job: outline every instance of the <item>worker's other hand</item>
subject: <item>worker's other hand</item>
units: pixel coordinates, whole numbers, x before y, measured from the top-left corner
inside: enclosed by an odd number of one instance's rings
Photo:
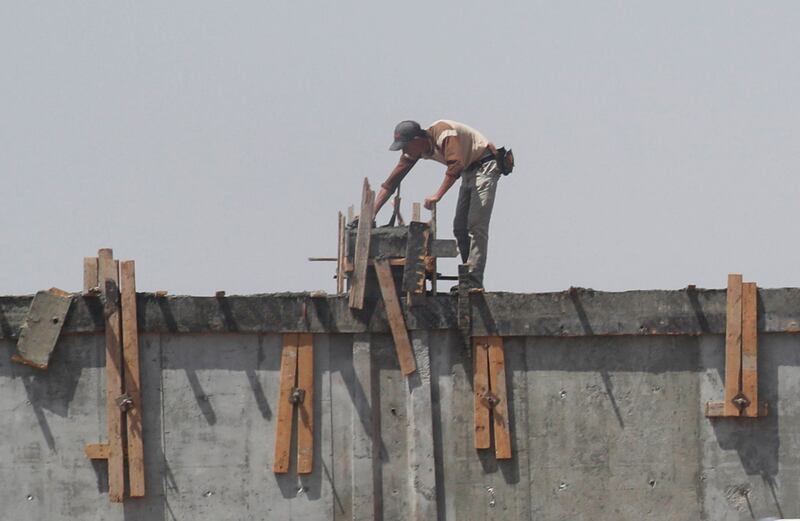
[[[434,204],[439,202],[440,198],[435,195],[433,196],[427,197],[424,201],[424,207],[428,210],[432,210],[432,208]]]

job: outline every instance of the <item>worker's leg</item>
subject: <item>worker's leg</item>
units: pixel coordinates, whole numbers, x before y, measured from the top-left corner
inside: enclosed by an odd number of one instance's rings
[[[487,256],[489,227],[498,181],[501,174],[495,161],[490,161],[479,168],[475,176],[475,181],[470,192],[470,199],[467,222],[468,233],[470,240],[469,258],[467,263],[470,267],[470,284],[475,287],[483,287],[483,279]]]
[[[458,195],[458,199],[453,224],[453,233],[458,245],[463,263],[467,262],[470,250],[470,237],[468,229],[468,216],[469,212],[472,188],[475,183],[475,171],[468,172],[464,171],[461,177],[461,183]]]

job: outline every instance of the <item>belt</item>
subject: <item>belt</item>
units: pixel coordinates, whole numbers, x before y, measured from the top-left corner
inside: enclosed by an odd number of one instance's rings
[[[488,149],[483,156],[469,165],[468,169],[474,169],[480,166],[496,159],[494,154],[493,154]]]

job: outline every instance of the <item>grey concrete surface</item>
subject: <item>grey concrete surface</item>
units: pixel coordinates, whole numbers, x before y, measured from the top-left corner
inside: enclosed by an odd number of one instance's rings
[[[702,414],[705,402],[723,397],[724,338],[720,335],[537,337],[509,337],[505,342],[513,459],[498,463],[490,452],[473,449],[471,368],[457,331],[416,331],[411,335],[420,372],[409,380],[401,377],[390,335],[381,334],[315,334],[315,461],[313,474],[298,478],[293,464],[288,475],[271,473],[281,342],[280,334],[142,334],[141,354],[147,498],[109,504],[105,463],[86,460],[83,445],[105,440],[104,349],[102,334],[68,334],[59,341],[47,372],[12,363],[13,341],[0,339],[0,502],[3,520],[229,520],[418,519],[465,520],[513,519],[587,521],[591,520],[740,521],[770,516],[800,516],[800,341],[795,334],[762,334],[759,349],[760,396],[771,404],[769,417],[756,419],[708,419]]]

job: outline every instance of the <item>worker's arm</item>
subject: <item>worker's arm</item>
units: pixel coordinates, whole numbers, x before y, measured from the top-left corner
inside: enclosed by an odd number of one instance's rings
[[[433,204],[438,202],[459,178],[465,167],[463,157],[461,145],[457,136],[451,136],[444,139],[442,147],[444,157],[448,167],[445,174],[445,178],[441,185],[435,194],[425,199],[424,204],[425,208],[430,210]]]
[[[419,158],[413,158],[403,152],[398,163],[386,180],[381,186],[381,189],[377,195],[374,207],[374,215],[377,215],[380,210],[394,191],[397,186],[416,163]]]

